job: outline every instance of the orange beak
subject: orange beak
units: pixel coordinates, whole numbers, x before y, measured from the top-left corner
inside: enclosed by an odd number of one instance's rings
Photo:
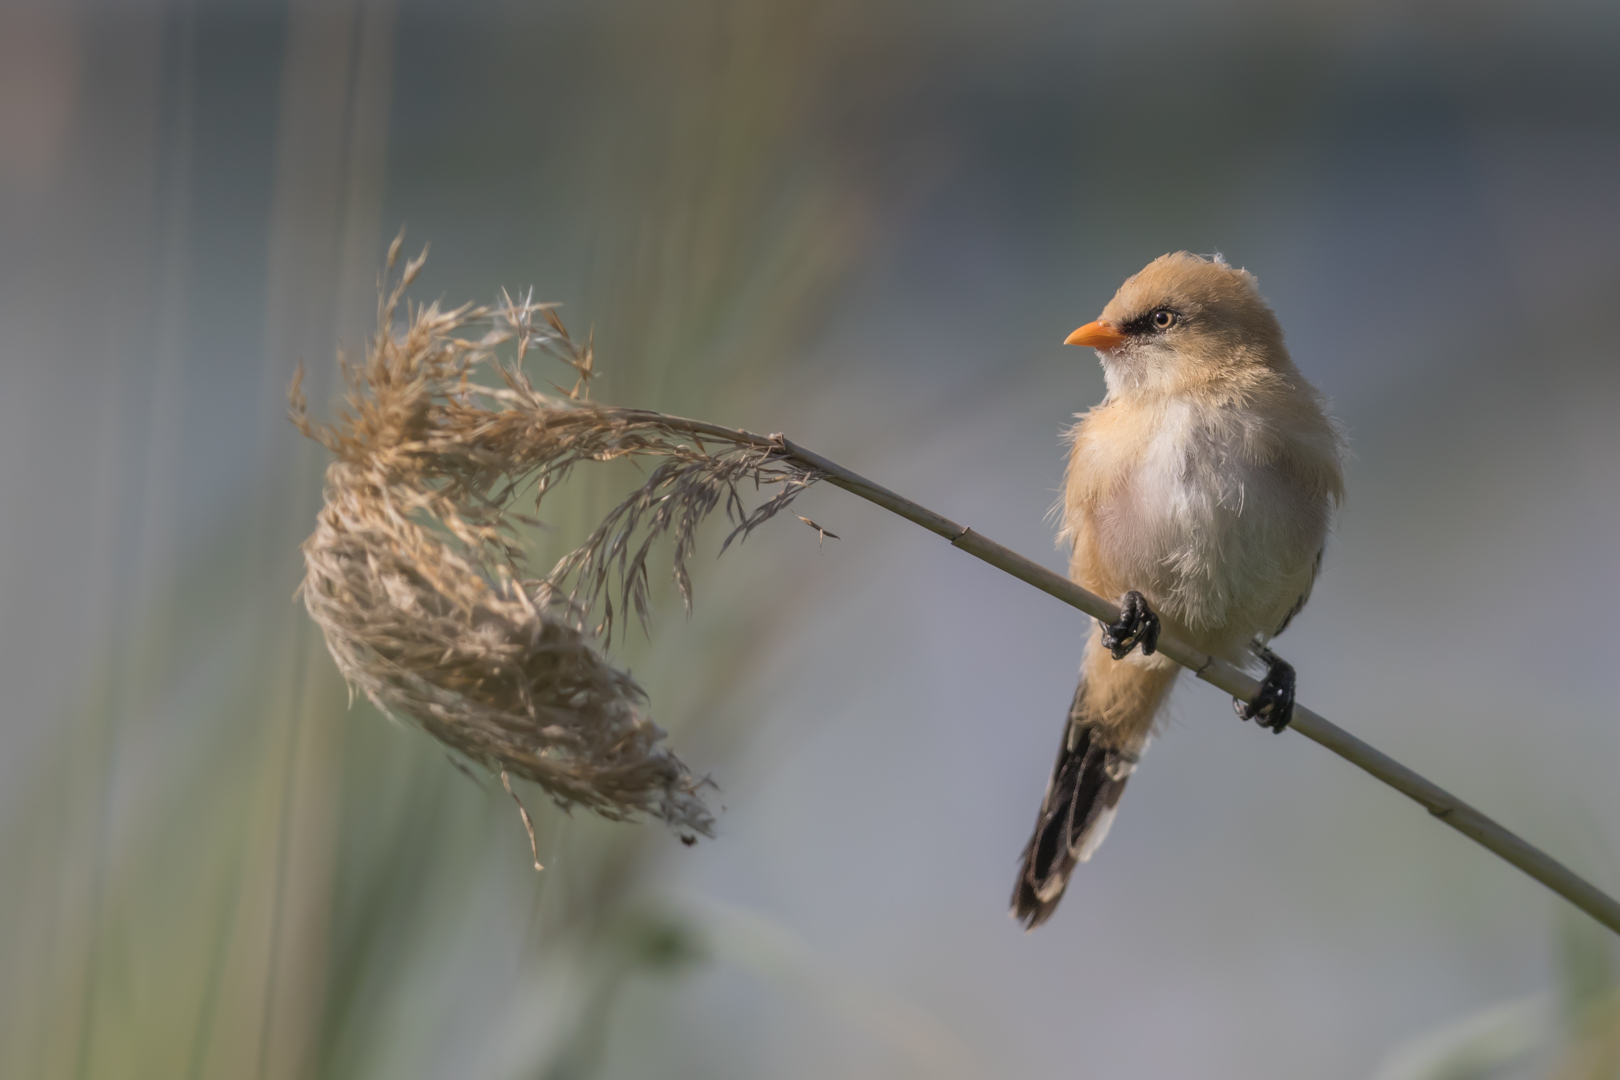
[[[1113,349],[1126,342],[1125,335],[1112,325],[1101,321],[1093,321],[1077,329],[1066,338],[1064,344],[1094,348],[1102,350]]]

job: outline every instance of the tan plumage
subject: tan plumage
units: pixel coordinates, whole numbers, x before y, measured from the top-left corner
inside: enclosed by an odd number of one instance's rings
[[[1091,591],[1113,597],[1138,590],[1169,633],[1212,654],[1240,662],[1250,643],[1277,635],[1309,597],[1333,510],[1342,498],[1341,439],[1320,394],[1302,377],[1287,353],[1280,325],[1247,271],[1183,252],[1160,257],[1125,282],[1097,321],[1075,332],[1069,343],[1096,346],[1107,376],[1108,396],[1075,424],[1061,510],[1062,538],[1072,545],[1070,576]],[[1031,928],[1050,916],[1077,861],[1084,861],[1104,836],[1129,773],[1146,745],[1179,668],[1163,656],[1134,651],[1114,660],[1099,626],[1091,635],[1059,758],[1013,895],[1014,914]]]

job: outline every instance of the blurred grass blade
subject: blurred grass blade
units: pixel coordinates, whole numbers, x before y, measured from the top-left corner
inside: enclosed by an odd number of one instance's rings
[[[1550,996],[1539,995],[1494,1006],[1416,1038],[1392,1050],[1373,1076],[1373,1080],[1482,1080],[1552,1042],[1558,1032],[1557,1011]]]

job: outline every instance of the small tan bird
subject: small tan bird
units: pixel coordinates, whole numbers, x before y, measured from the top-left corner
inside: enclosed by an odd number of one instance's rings
[[[1264,647],[1304,607],[1319,569],[1332,513],[1343,497],[1342,439],[1319,392],[1304,379],[1288,355],[1280,325],[1248,272],[1181,251],[1160,257],[1125,282],[1097,320],[1079,328],[1065,343],[1096,348],[1106,374],[1107,397],[1075,424],[1062,504],[1062,538],[1072,545],[1070,577],[1098,595],[1120,596],[1121,621],[1093,630],[1055,767],[1012,895],[1013,914],[1029,929],[1045,921],[1057,906],[1076,863],[1086,861],[1104,839],[1129,776],[1144,751],[1180,668],[1154,650],[1161,627],[1206,653],[1240,663],[1254,646],[1270,667],[1253,702],[1233,702],[1241,716],[1281,732],[1292,719],[1295,673]]]

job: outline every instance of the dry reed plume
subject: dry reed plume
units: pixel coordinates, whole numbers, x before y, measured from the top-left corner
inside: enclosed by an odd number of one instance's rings
[[[821,475],[767,441],[651,413],[598,406],[584,393],[593,374],[591,346],[573,341],[549,305],[525,301],[448,309],[405,302],[402,295],[421,270],[425,254],[409,262],[380,299],[378,329],[361,364],[345,364],[346,408],[330,427],[312,422],[297,378],[290,391],[292,421],[332,453],[316,528],[304,545],[303,599],[344,676],[387,714],[415,722],[449,748],[495,772],[532,779],[564,810],[580,805],[617,821],[645,814],[661,818],[684,835],[711,834],[713,820],[699,793],[706,783],[660,743],[665,734],[647,715],[644,689],[603,654],[618,620],[648,616],[650,556],[660,538],[671,541],[673,577],[688,605],[692,591],[687,566],[701,521],[720,508],[734,526],[725,546],[779,512]],[[515,522],[538,524],[515,509],[530,497],[536,506],[577,464],[633,457],[660,459],[640,487],[614,509],[581,546],[543,577],[528,577]],[[530,349],[550,353],[576,370],[572,391],[540,392],[520,368]],[[743,484],[773,493],[751,510],[742,499]],[[399,239],[388,252],[389,276],[398,262]]]

